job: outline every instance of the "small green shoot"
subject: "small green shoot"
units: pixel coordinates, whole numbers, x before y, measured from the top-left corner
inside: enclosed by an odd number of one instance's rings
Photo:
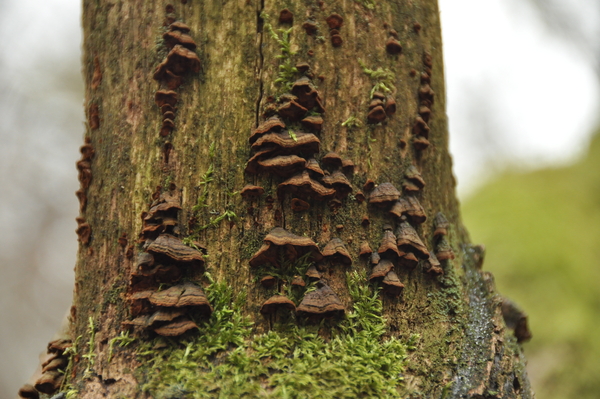
[[[375,70],[368,68],[365,63],[361,60],[359,60],[359,63],[364,72],[371,80],[375,82],[370,92],[370,99],[376,91],[380,91],[386,93],[391,93],[396,90],[394,83],[395,78],[395,74],[387,68],[383,69],[380,67]]]
[[[278,76],[274,83],[282,84],[281,85],[284,92],[291,90],[295,75],[298,71],[296,67],[292,64],[292,58],[296,53],[291,48],[291,35],[293,28],[285,29],[279,29],[275,31],[272,25],[267,21],[271,18],[265,13],[261,13],[261,18],[265,21],[264,26],[271,38],[272,38],[279,44],[281,53],[282,54],[275,56],[282,61],[278,68]]]
[[[342,123],[341,124],[342,127],[345,127],[349,129],[357,128],[362,126],[362,122],[356,117],[354,116],[350,116],[347,120]]]
[[[288,133],[291,139],[292,138],[295,142],[299,141],[297,139],[297,135],[292,130],[288,130]]]
[[[94,322],[92,317],[90,316],[88,320],[88,332],[90,336],[88,343],[88,353],[81,356],[88,360],[88,364],[84,372],[84,378],[86,378],[90,375],[95,363],[96,354],[94,353],[95,349],[95,327]]]
[[[136,340],[135,339],[135,338],[129,336],[129,331],[125,331],[127,332],[121,332],[120,335],[109,340],[109,353],[108,362],[110,362],[112,358],[114,345],[117,344],[122,348],[127,346]]]

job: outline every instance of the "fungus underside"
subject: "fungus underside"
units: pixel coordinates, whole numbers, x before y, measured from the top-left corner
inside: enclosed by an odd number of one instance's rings
[[[294,323],[277,324],[267,333],[250,338],[252,330],[251,324],[240,312],[246,297],[242,294],[235,296],[226,282],[216,282],[207,274],[211,284],[205,289],[215,310],[209,321],[201,324],[199,334],[194,338],[179,342],[163,338],[141,344],[137,354],[143,365],[138,371],[142,389],[156,398],[169,398],[184,395],[189,398],[240,397],[245,396],[295,398],[303,397],[342,398],[368,397],[391,398],[400,397],[401,375],[407,362],[407,350],[413,349],[418,336],[412,336],[406,344],[395,338],[382,339],[387,330],[386,319],[382,317],[382,305],[378,291],[366,283],[365,273],[352,272],[348,274],[347,281],[354,307],[340,323],[329,325],[331,335],[329,339],[320,338],[318,331],[324,328],[327,322],[314,326],[299,326]],[[167,344],[167,349],[153,349],[158,343]]]

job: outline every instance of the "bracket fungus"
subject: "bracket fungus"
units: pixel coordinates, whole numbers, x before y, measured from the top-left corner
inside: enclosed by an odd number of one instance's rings
[[[352,259],[342,240],[338,238],[334,238],[329,241],[327,245],[323,248],[322,253],[325,259],[334,262],[338,261],[346,265],[350,265],[352,263]]]
[[[189,33],[190,29],[190,27],[184,23],[179,21],[177,21],[170,24],[169,29],[170,31],[174,31],[176,30],[180,31],[184,33]]]
[[[274,287],[277,282],[277,278],[273,276],[269,275],[265,276],[260,280],[260,282],[263,287],[268,289]]]
[[[178,30],[171,30],[164,33],[163,36],[164,42],[168,49],[172,49],[176,45],[180,45],[190,50],[195,50],[197,46],[195,42],[191,36]]]
[[[25,384],[19,389],[18,393],[19,397],[26,399],[39,399],[39,392],[30,384]]]
[[[442,261],[450,259],[454,259],[455,257],[454,253],[450,245],[445,236],[442,235],[435,247],[435,254],[438,260]]]
[[[317,289],[306,294],[297,309],[297,313],[302,316],[323,318],[321,317],[337,316],[342,314],[345,312],[345,308],[337,296],[330,287],[321,281],[317,282]]]
[[[391,183],[387,182],[379,185],[370,193],[369,198],[369,204],[371,204],[383,207],[387,206],[396,201],[400,198],[401,194]]]
[[[337,153],[333,152],[328,153],[322,157],[321,162],[324,166],[335,169],[337,168],[341,168],[342,166],[342,159]]]
[[[330,198],[336,194],[336,190],[332,188],[327,188],[311,178],[307,170],[306,170],[299,174],[294,176],[278,185],[277,194],[281,200],[286,194],[306,200],[306,199],[311,198],[317,200],[322,200]]]
[[[147,247],[147,252],[157,255],[164,255],[176,262],[187,263],[198,263],[202,266],[204,263],[204,258],[202,252],[183,244],[182,240],[174,236],[167,234],[161,234]]]
[[[316,112],[322,113],[324,110],[320,96],[318,92],[315,87],[307,76],[303,76],[294,82],[291,89],[291,94],[295,97],[295,101],[300,105],[307,110],[310,110],[317,106]]]
[[[397,240],[395,235],[391,231],[387,230],[384,233],[382,241],[380,246],[377,252],[381,255],[384,256],[400,257],[404,255],[404,252],[400,251],[398,247],[396,242]]]
[[[319,177],[323,177],[324,173],[316,159],[312,158],[307,161],[306,168],[308,170]]]
[[[377,105],[379,106],[376,106],[370,110],[367,116],[367,122],[370,124],[376,124],[382,122],[386,119],[386,114],[384,109],[382,105]]]
[[[391,36],[390,36],[386,42],[386,51],[390,54],[396,55],[401,53],[402,51],[402,47],[400,43],[395,37]]]
[[[279,310],[296,311],[296,306],[290,299],[283,295],[274,295],[262,304],[260,311],[260,313],[264,315],[276,313]]]
[[[284,24],[293,24],[293,14],[289,9],[285,8],[286,9],[281,10],[279,16],[279,23]]]
[[[424,188],[426,184],[420,173],[416,167],[417,166],[411,165],[410,165],[405,172],[404,177],[405,175],[405,182],[407,182],[417,187],[417,191]]]
[[[327,25],[328,25],[330,29],[337,29],[339,30],[343,24],[344,20],[342,16],[336,13],[333,13],[326,18]]]
[[[178,100],[178,96],[176,92],[172,90],[158,90],[155,94],[155,102],[157,106],[161,108],[166,104],[170,105],[171,107],[175,107]]]
[[[313,261],[320,261],[323,257],[316,243],[311,238],[298,236],[279,227],[276,227],[270,231],[264,239],[264,244],[254,255],[249,262],[251,267],[256,267],[266,263],[270,263],[278,267],[279,255],[279,249],[285,250],[285,254],[288,259],[294,260],[310,252],[310,259]]]
[[[369,278],[370,281],[381,279],[391,271],[393,270],[394,266],[393,261],[386,259],[381,259],[378,263],[374,265]]]
[[[444,272],[439,261],[433,252],[430,251],[430,256],[428,260],[429,266],[429,268],[425,271],[428,273],[435,275],[440,275],[444,273]]]
[[[450,225],[448,221],[442,212],[438,212],[435,217],[434,222],[434,226],[435,230],[434,233],[434,237],[443,236],[448,234],[448,229]]]
[[[281,116],[293,122],[297,122],[304,118],[308,110],[308,109],[303,106],[293,99],[287,101],[277,108],[277,113]]]
[[[323,118],[319,116],[308,116],[301,120],[301,124],[306,128],[313,131],[320,132],[322,129],[323,122]]]
[[[68,363],[68,359],[64,352],[73,345],[70,339],[59,339],[49,342],[46,353],[51,355],[46,361],[42,363],[42,374],[36,381],[34,385],[34,390],[49,395],[51,395],[57,391],[61,387],[64,377],[64,372]],[[34,392],[29,388],[23,391],[23,393],[31,396],[21,396],[24,397],[36,397]]]
[[[344,198],[353,191],[352,185],[345,175],[342,172],[338,170],[329,175],[324,176],[322,179],[324,186],[333,188],[335,190],[337,198],[342,199]]]
[[[412,252],[418,257],[422,259],[429,259],[429,252],[424,244],[413,227],[407,222],[402,222],[396,231],[397,243],[398,247],[406,252]]]
[[[275,148],[275,153],[278,155],[299,154],[311,155],[319,152],[320,145],[320,141],[315,135],[311,133],[295,132],[293,138],[287,130],[280,133],[269,133],[264,135],[259,138],[252,145],[252,150],[264,150],[268,148]]]
[[[191,320],[190,320],[184,316],[182,318],[176,319],[169,323],[155,328],[153,329],[158,335],[172,337],[173,336],[179,336],[193,329],[198,329],[198,326]]]
[[[160,81],[165,79],[168,70],[177,75],[182,75],[188,72],[198,73],[201,68],[201,64],[200,60],[195,52],[178,44],[172,48],[163,62],[160,63],[155,70],[153,77],[156,80]]]
[[[250,144],[254,143],[260,137],[265,134],[273,132],[278,133],[287,126],[278,116],[274,116],[269,118],[258,126],[257,128],[253,130],[252,134],[249,139]]]
[[[382,281],[383,289],[385,293],[391,296],[396,297],[400,295],[403,291],[404,285],[400,280],[396,273],[392,270],[387,273],[387,274]]]
[[[360,245],[359,256],[361,257],[370,256],[373,252],[368,242],[369,241],[363,241]]]
[[[400,265],[410,270],[412,270],[417,266],[419,261],[417,257],[411,252],[407,252],[402,255],[398,260],[399,265]]]
[[[92,229],[91,231],[91,226],[86,222],[85,218],[80,217],[76,217],[76,222],[78,223],[78,227],[75,231],[78,236],[78,241],[82,244],[84,245],[88,245],[90,241],[91,235]]]
[[[394,216],[400,219],[404,216],[408,217],[412,222],[417,224],[421,224],[425,222],[427,218],[424,210],[422,206],[419,202],[417,198],[413,196],[408,196],[399,198],[392,207],[389,212]]]
[[[291,203],[291,209],[295,212],[301,212],[306,211],[310,209],[310,205],[309,203],[298,198],[292,198]]]
[[[148,299],[150,303],[156,306],[181,308],[182,307],[195,307],[199,312],[207,314],[212,313],[212,308],[204,292],[200,286],[190,282],[185,282],[160,291],[154,292]]]
[[[296,155],[282,155],[271,158],[258,161],[259,168],[259,172],[265,172],[274,174],[282,177],[286,177],[304,170],[306,165],[306,160]]]

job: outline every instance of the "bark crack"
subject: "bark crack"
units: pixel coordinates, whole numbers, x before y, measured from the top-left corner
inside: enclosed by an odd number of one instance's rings
[[[257,11],[257,24],[258,46],[258,55],[259,53],[258,63],[257,74],[259,82],[259,91],[258,96],[256,101],[255,116],[255,126],[259,126],[260,106],[263,96],[263,78],[262,74],[263,72],[264,58],[263,49],[262,51],[264,32],[264,21],[262,15],[264,8],[264,0],[259,0],[259,7]]]

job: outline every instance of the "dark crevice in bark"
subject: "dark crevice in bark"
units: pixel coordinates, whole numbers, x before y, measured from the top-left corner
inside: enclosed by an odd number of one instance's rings
[[[263,79],[262,72],[263,74],[264,57],[263,50],[262,50],[264,34],[264,21],[262,17],[262,13],[264,9],[264,0],[260,0],[259,4],[259,8],[257,11],[257,23],[258,45],[259,61],[257,73],[259,81],[259,91],[258,96],[256,101],[255,118],[255,123],[257,127],[259,125],[260,111],[260,106],[262,101],[263,95]]]

